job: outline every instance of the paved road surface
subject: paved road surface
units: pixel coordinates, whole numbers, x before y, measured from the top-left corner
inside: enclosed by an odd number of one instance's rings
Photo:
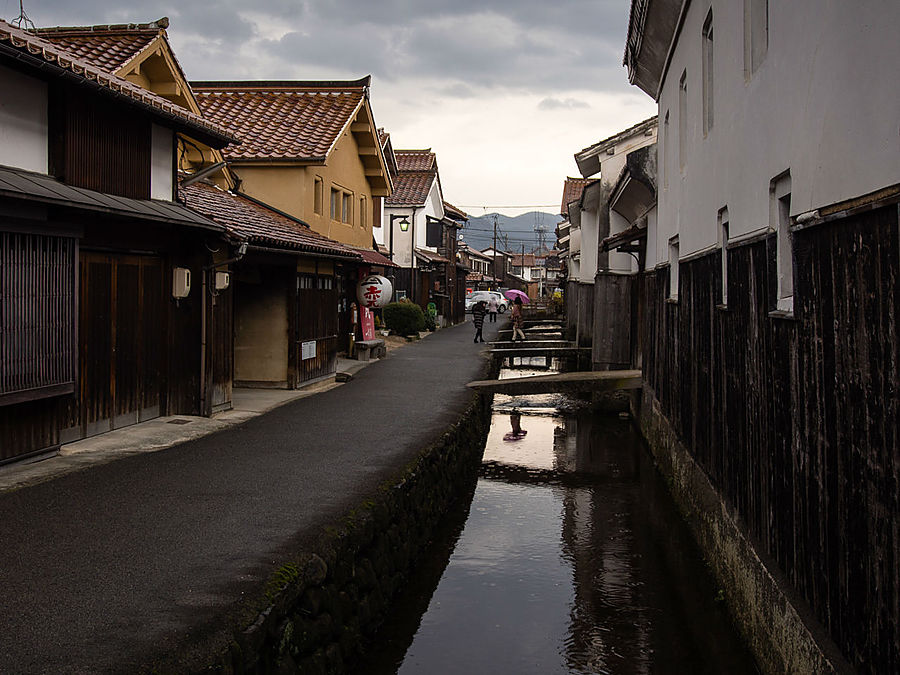
[[[0,673],[128,672],[173,649],[177,640],[193,630],[218,626],[243,595],[258,590],[271,571],[367,495],[460,416],[473,395],[464,385],[483,376],[482,345],[473,345],[470,321],[407,346],[359,372],[351,383],[286,405],[236,428],[155,453],[132,456],[0,496]],[[485,324],[485,339],[493,339],[499,324]]]

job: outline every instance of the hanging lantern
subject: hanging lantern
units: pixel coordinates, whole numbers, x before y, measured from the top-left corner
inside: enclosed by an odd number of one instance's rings
[[[357,297],[362,307],[375,308],[383,307],[391,301],[393,293],[393,289],[390,280],[383,276],[377,275],[370,275],[359,282],[357,290]]]

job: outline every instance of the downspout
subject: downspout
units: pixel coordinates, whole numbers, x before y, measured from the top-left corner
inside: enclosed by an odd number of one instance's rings
[[[200,366],[200,416],[211,416],[212,411],[207,409],[207,385],[206,372],[207,350],[207,306],[208,276],[211,271],[218,267],[224,266],[242,259],[247,251],[247,241],[242,241],[239,246],[235,257],[230,258],[218,263],[214,263],[201,268],[201,343]]]

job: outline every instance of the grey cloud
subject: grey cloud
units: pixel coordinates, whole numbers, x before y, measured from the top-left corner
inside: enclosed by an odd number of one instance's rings
[[[591,107],[585,102],[570,98],[563,99],[559,99],[551,97],[547,97],[540,101],[538,105],[538,109],[548,111],[562,109],[581,109]]]
[[[182,2],[147,0],[137,8],[124,9],[120,0],[44,0],[31,11],[43,25],[150,21],[167,14],[171,20],[170,35],[178,53],[204,54],[201,66],[184,65],[190,76],[229,78],[237,71],[253,71],[253,52],[278,72],[258,72],[257,77],[274,78],[297,72],[312,79],[320,76],[353,78],[371,73],[377,81],[433,81],[432,88],[458,98],[486,87],[548,94],[577,88],[625,91],[629,89],[621,63],[629,0],[568,0],[554,3],[541,0],[268,0],[256,3],[234,0]],[[265,30],[274,25],[287,32],[268,36]],[[235,64],[237,44],[243,45],[240,64]]]

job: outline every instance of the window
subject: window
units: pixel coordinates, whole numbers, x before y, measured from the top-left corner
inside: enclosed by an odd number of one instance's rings
[[[319,275],[318,278],[318,286],[319,290],[333,290],[333,276],[323,276]]]
[[[679,239],[677,235],[669,239],[669,298],[675,300],[678,298],[679,272]]]
[[[332,187],[330,195],[330,216],[332,220],[341,220],[341,196],[342,194],[340,190],[333,188]]]
[[[342,201],[341,221],[344,223],[352,224],[352,193],[343,192],[341,197]]]
[[[367,201],[365,196],[361,196],[359,202],[359,223],[361,227],[365,228],[368,224]]]
[[[712,129],[714,117],[713,112],[713,74],[714,66],[712,9],[710,9],[703,27],[702,36],[702,72],[703,130],[704,136]]]
[[[728,268],[727,259],[727,250],[729,239],[729,218],[727,206],[718,211],[718,226],[721,237],[721,275],[722,279],[721,296],[721,301],[722,305],[727,305],[728,301],[727,290]]]
[[[776,245],[775,266],[777,282],[775,305],[776,310],[793,313],[793,255],[790,228],[791,190],[791,179],[790,172],[786,172],[770,182],[770,223],[776,234]]]
[[[768,44],[768,0],[744,0],[744,50],[745,76],[748,80],[756,71],[766,57]]]
[[[75,343],[76,327],[76,309],[75,238],[0,232],[0,356],[0,405],[73,392],[78,352]]]
[[[686,159],[687,125],[687,90],[686,69],[681,76],[679,84],[679,118],[678,122],[679,126],[679,166],[683,169],[685,165]]]
[[[323,179],[319,176],[316,176],[314,180],[314,212],[318,215],[323,215],[324,185]]]

